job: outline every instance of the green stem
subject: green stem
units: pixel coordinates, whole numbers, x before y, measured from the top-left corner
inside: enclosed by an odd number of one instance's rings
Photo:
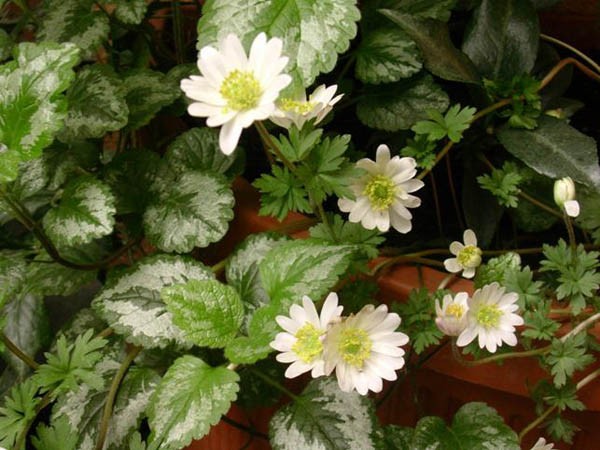
[[[183,30],[182,19],[181,6],[180,1],[173,1],[173,26],[174,30],[175,52],[176,60],[178,64],[184,64],[184,47]]]
[[[580,390],[588,384],[595,379],[600,376],[600,368],[598,368],[590,373],[576,384],[576,390]]]
[[[37,371],[39,364],[35,360],[20,349],[4,332],[0,333],[0,337],[5,346],[16,356],[32,369]]]
[[[17,439],[14,448],[16,450],[20,450],[24,448],[29,430],[36,419],[39,413],[47,406],[51,403],[53,393],[51,391],[46,393],[39,403],[35,409],[33,418],[29,421],[23,430],[22,430]]]
[[[522,191],[519,191],[519,196],[543,210],[561,219],[564,217],[560,212],[540,201],[536,199]]]
[[[218,274],[222,272],[225,268],[226,265],[229,260],[229,257],[228,257],[224,259],[211,266],[211,270],[214,274]]]
[[[466,360],[460,352],[456,344],[456,340],[452,340],[453,353],[456,359],[462,364],[466,366],[475,366],[500,361],[505,359],[518,358],[522,358],[541,355],[547,353],[551,350],[551,346],[520,352],[512,352],[495,355],[477,360]]]
[[[135,358],[141,351],[143,347],[132,347],[127,354],[125,359],[122,363],[114,377],[108,393],[99,428],[98,437],[96,443],[95,450],[103,450],[104,445],[116,396],[121,383],[131,364]]]
[[[518,437],[520,441],[531,431],[543,422],[558,406],[552,406],[544,411],[545,412],[533,421],[520,432]]]
[[[261,379],[271,386],[275,388],[286,395],[290,398],[295,401],[300,401],[300,397],[295,394],[267,375],[260,371],[252,367],[248,367],[248,370]]]
[[[577,334],[588,327],[592,325],[597,321],[600,320],[600,313],[596,313],[577,325],[575,328],[561,338],[561,341],[565,341],[571,337]]]
[[[262,122],[256,121],[254,123],[261,137],[265,143],[282,162],[287,169],[294,174],[296,174],[296,168],[282,153],[271,137],[269,133]]]
[[[565,225],[567,230],[570,246],[573,253],[576,253],[577,243],[573,226],[571,219],[567,214],[566,211],[563,211],[563,217]]]

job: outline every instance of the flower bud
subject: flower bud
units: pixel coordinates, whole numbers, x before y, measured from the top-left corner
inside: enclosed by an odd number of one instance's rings
[[[445,335],[452,336],[458,336],[464,331],[467,326],[468,295],[465,291],[457,294],[454,298],[448,294],[444,296],[442,306],[440,306],[439,300],[436,300],[436,317],[435,322],[437,326]]]
[[[578,217],[580,209],[578,203],[575,199],[576,192],[575,191],[575,185],[573,181],[570,177],[565,177],[555,181],[554,188],[554,197],[555,203],[571,217]]]

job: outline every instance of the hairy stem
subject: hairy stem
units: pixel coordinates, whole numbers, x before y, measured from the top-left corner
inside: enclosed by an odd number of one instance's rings
[[[101,420],[99,427],[98,437],[96,443],[95,450],[101,450],[103,449],[116,396],[121,383],[132,362],[142,349],[142,347],[137,347],[133,346],[129,351],[114,377],[108,393]]]

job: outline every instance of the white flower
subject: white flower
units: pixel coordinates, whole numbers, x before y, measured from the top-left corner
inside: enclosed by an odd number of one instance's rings
[[[322,357],[323,349],[323,342],[327,330],[330,323],[339,319],[344,306],[338,306],[338,297],[336,293],[329,293],[323,305],[320,317],[311,299],[305,295],[302,300],[303,307],[295,304],[290,307],[290,317],[282,316],[277,316],[275,321],[286,331],[278,334],[270,346],[281,353],[276,356],[277,361],[284,363],[292,363],[285,372],[286,377],[293,378],[303,373],[310,371],[313,378],[324,375],[324,362]]]
[[[579,204],[575,199],[576,196],[575,185],[573,181],[570,177],[565,177],[555,181],[554,188],[554,199],[556,204],[565,211],[568,216],[573,217],[577,217],[580,212],[580,208]]]
[[[281,90],[291,82],[291,76],[281,73],[288,61],[287,57],[281,56],[283,42],[278,38],[267,39],[265,33],[261,33],[254,39],[248,57],[237,35],[230,34],[221,41],[218,49],[208,46],[201,48],[197,64],[202,76],[192,76],[181,81],[181,88],[189,98],[196,101],[189,105],[188,114],[198,117],[207,117],[207,125],[211,127],[221,126],[219,143],[222,153],[231,154],[237,146],[242,129],[250,126],[254,121],[267,119],[275,110],[275,102]]]
[[[293,124],[299,129],[303,128],[304,123],[314,118],[316,125],[330,112],[332,108],[343,96],[343,94],[334,97],[337,89],[337,85],[328,86],[320,85],[313,92],[307,101],[304,91],[300,97],[295,99],[287,98],[282,99],[277,102],[277,108],[269,120],[282,127],[289,128]]]
[[[408,343],[408,336],[400,332],[395,332],[401,321],[400,317],[394,313],[389,313],[385,304],[376,308],[372,305],[366,305],[356,315],[352,315],[340,322],[333,324],[329,330],[325,339],[323,357],[325,361],[325,373],[329,374],[335,369],[339,386],[342,391],[349,392],[356,389],[359,394],[366,395],[368,391],[379,392],[383,389],[382,379],[391,380],[397,380],[396,371],[404,366],[404,350],[399,347]]]
[[[443,303],[441,307],[438,300],[436,300],[436,317],[435,322],[438,327],[445,335],[452,336],[458,336],[464,331],[467,326],[468,296],[466,292],[457,293],[454,299],[449,293],[443,297]]]
[[[419,198],[409,194],[418,190],[424,186],[423,182],[417,179],[413,179],[416,173],[416,161],[412,158],[395,156],[390,159],[390,149],[385,145],[380,145],[377,150],[376,161],[365,158],[358,161],[356,165],[367,172],[365,176],[359,178],[355,184],[351,187],[356,199],[352,200],[345,198],[339,199],[338,204],[341,211],[350,213],[348,221],[359,222],[367,229],[377,228],[384,233],[391,226],[401,233],[408,233],[412,227],[411,221],[412,216],[407,208],[414,208],[419,206],[421,202]]]
[[[511,346],[517,345],[517,339],[515,333],[515,327],[524,323],[523,318],[514,312],[518,310],[518,294],[514,293],[505,294],[505,289],[495,282],[477,290],[468,301],[469,309],[467,315],[468,326],[457,338],[457,346],[466,346],[477,337],[480,349],[486,347],[489,352],[494,353],[503,342]]]
[[[475,275],[476,269],[481,263],[482,259],[481,257],[482,251],[477,245],[477,239],[475,234],[472,230],[468,229],[463,232],[463,238],[464,244],[457,241],[452,242],[450,246],[450,252],[457,257],[453,258],[449,258],[444,261],[444,266],[448,272],[455,273],[463,271],[463,277],[467,278],[471,278]]]
[[[550,442],[546,444],[546,440],[544,438],[540,437],[533,447],[532,446],[531,450],[557,450],[554,446],[554,444]]]

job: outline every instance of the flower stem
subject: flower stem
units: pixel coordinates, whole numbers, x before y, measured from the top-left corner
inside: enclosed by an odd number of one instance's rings
[[[290,398],[295,401],[301,401],[300,397],[293,393],[282,385],[273,379],[271,377],[256,369],[248,366],[248,370],[255,375],[271,386],[275,388],[286,395]]]
[[[114,377],[108,393],[101,420],[99,427],[98,436],[96,443],[95,450],[101,450],[103,449],[116,396],[121,383],[132,362],[142,349],[142,347],[133,346],[128,352],[125,358]]]
[[[580,71],[590,78],[600,83],[600,74],[592,70],[576,59],[571,57],[562,60],[554,66],[542,80],[540,84],[540,90],[549,84],[552,80],[562,69],[571,64],[575,65]]]
[[[518,438],[520,442],[530,431],[531,431],[543,422],[558,406],[552,406],[547,409],[537,418],[528,425],[519,433]]]
[[[551,346],[519,352],[513,352],[498,354],[488,357],[476,360],[469,360],[465,359],[456,345],[456,341],[454,339],[452,343],[453,347],[453,354],[460,363],[466,366],[475,366],[500,361],[505,359],[518,358],[522,358],[541,355],[545,354],[551,350]]]
[[[559,45],[571,51],[585,61],[591,66],[598,72],[600,72],[600,66],[591,58],[579,50],[566,43],[565,42],[551,36],[542,33],[540,36],[543,40]]]
[[[563,211],[563,217],[564,221],[568,234],[569,241],[572,252],[575,254],[577,246],[577,243],[571,218],[567,215],[566,211]]]
[[[0,337],[5,346],[16,356],[32,369],[37,371],[39,364],[35,360],[20,349],[4,332],[0,333]]]
[[[590,326],[600,319],[600,313],[596,313],[580,323],[572,330],[568,333],[564,335],[561,339],[563,342]]]
[[[269,133],[263,123],[259,121],[254,122],[254,123],[263,141],[283,163],[285,167],[289,170],[294,174],[296,174],[296,168],[282,153],[271,137]]]
[[[47,392],[38,404],[35,409],[33,418],[28,422],[19,435],[16,441],[14,448],[16,450],[20,450],[24,448],[29,430],[31,426],[34,422],[41,411],[52,402],[53,391],[49,391],[51,392]]]

